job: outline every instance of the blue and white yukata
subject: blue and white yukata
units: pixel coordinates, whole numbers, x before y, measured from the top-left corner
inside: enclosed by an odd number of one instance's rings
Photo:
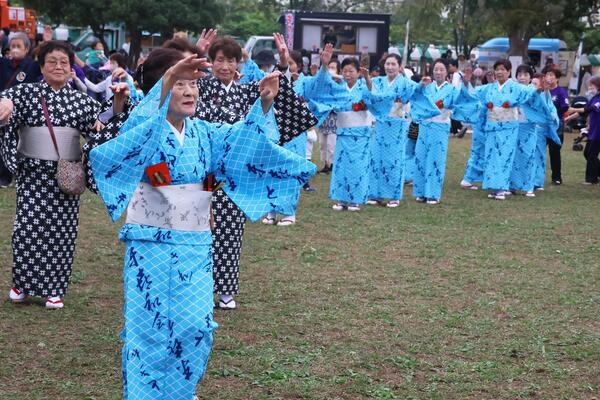
[[[369,199],[376,200],[381,200],[385,199],[398,200],[402,199],[404,183],[405,151],[409,125],[406,113],[407,104],[417,104],[410,116],[415,122],[441,114],[434,103],[419,90],[419,84],[399,75],[390,83],[387,77],[377,77],[372,80],[372,91],[386,96],[388,101],[393,103],[392,109],[388,113],[380,114],[376,108],[373,112],[375,119],[375,129],[370,143],[371,161],[369,171]]]
[[[458,88],[446,82],[439,86],[434,82],[422,89],[427,97],[440,108],[440,115],[425,120],[420,123],[419,132],[415,151],[416,159],[413,183],[413,196],[417,198],[440,201],[445,174],[449,135],[451,126],[450,118],[463,122],[475,123],[480,107],[477,98],[470,94],[465,86],[461,84]],[[414,104],[411,108],[411,113],[415,112],[418,105]]]
[[[472,126],[472,140],[469,159],[468,159],[463,181],[470,183],[482,182],[485,168],[485,142],[486,138],[483,130],[486,116],[485,110],[481,110],[479,117],[476,122]]]
[[[273,207],[283,206],[292,201],[296,191],[317,170],[314,165],[278,146],[273,138],[278,135],[273,112],[263,113],[260,98],[254,105],[247,117],[234,125],[213,124],[198,120],[186,119],[182,138],[166,120],[169,99],[159,108],[162,79],[133,112],[117,137],[91,150],[90,158],[97,187],[112,219],[116,221],[127,208],[127,221],[120,233],[120,239],[126,243],[124,267],[125,325],[122,335],[124,343],[122,355],[125,400],[191,400],[207,365],[216,324],[213,320],[213,286],[210,219],[211,192],[203,192],[201,183],[210,172],[224,183],[224,189],[232,200],[254,221]],[[172,181],[167,186],[155,187],[147,169],[165,164]],[[159,194],[159,198],[151,201],[150,196]]]
[[[519,84],[509,79],[501,87],[498,82],[478,87],[476,93],[486,111],[486,120],[484,124],[484,130],[486,137],[485,152],[486,150],[483,188],[498,191],[507,191],[510,186],[510,178],[516,151],[519,131],[519,113],[517,107],[521,108],[527,120],[545,122],[546,118],[539,119],[541,115],[531,111],[544,109],[546,105],[545,100],[535,88]]]
[[[548,139],[559,145],[563,143],[557,133],[557,127],[553,124],[536,124],[535,134],[536,138],[536,143],[534,152],[532,158],[531,180],[533,184],[534,189],[542,188],[543,190],[545,184],[546,170],[547,149]]]
[[[538,124],[549,125],[556,131],[558,130],[559,120],[551,96],[542,96],[540,100],[535,103],[535,108],[532,107],[530,102],[524,105],[519,109],[519,124],[516,151],[510,176],[510,190],[518,190],[531,193],[534,189],[535,184],[533,179],[536,159],[535,154],[538,139],[537,130]]]
[[[369,177],[367,173],[370,163],[370,149],[369,144],[372,131],[373,117],[369,110],[376,111],[381,114],[387,114],[391,109],[392,103],[385,95],[371,94],[364,79],[359,79],[353,87],[349,88],[346,82],[338,83],[333,80],[327,70],[320,68],[318,74],[304,85],[304,97],[309,101],[310,109],[319,119],[321,124],[331,111],[337,113],[337,135],[333,171],[330,184],[329,198],[345,205],[357,205],[366,203],[368,196]]]

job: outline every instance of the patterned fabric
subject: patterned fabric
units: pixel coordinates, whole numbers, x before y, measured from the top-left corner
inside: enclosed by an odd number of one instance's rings
[[[276,116],[277,126],[279,130],[279,140],[280,144],[286,143],[316,125],[317,121],[308,108],[294,91],[292,86],[286,77],[282,75],[280,79],[279,92],[275,99],[274,107],[277,111]],[[243,85],[233,82],[229,92],[215,76],[209,76],[199,80],[198,84],[200,91],[200,101],[204,104],[208,104],[228,109],[236,114],[240,119],[246,115],[254,102],[260,97],[259,82],[254,82]],[[224,122],[217,116],[206,115],[206,109],[199,107],[198,118],[211,122]]]
[[[326,70],[321,68],[316,76],[312,79],[306,80],[303,86],[304,97],[315,107],[323,111],[321,119],[325,119],[328,113],[332,111],[338,113],[338,123],[334,164],[329,193],[330,198],[339,202],[354,204],[366,204],[368,194],[369,178],[365,171],[368,171],[370,163],[370,152],[369,143],[372,130],[371,120],[365,120],[361,126],[339,128],[340,112],[353,112],[358,104],[364,105],[367,110],[384,115],[388,114],[393,104],[386,94],[370,92],[364,80],[360,80],[350,89],[344,81],[340,84],[334,81]]]
[[[532,170],[534,167],[534,156],[537,139],[535,131],[536,129],[536,124],[525,122],[519,124],[516,151],[510,176],[510,182],[509,186],[511,190],[532,191],[534,188],[534,183],[532,179]]]
[[[18,132],[21,127],[46,127],[41,104],[41,96],[45,97],[52,124],[56,127],[68,127],[78,129],[84,136],[89,137],[100,105],[86,95],[66,85],[60,91],[55,91],[45,82],[18,85],[3,92],[2,97],[10,98],[14,105],[13,113],[7,125],[2,128],[0,138],[0,152],[7,166],[16,176],[17,211],[14,224],[12,244],[13,250],[13,282],[16,288],[31,296],[62,296],[66,293],[71,273],[76,242],[79,211],[79,197],[65,195],[59,191],[55,178],[57,162],[44,160],[25,158],[17,154]]]
[[[517,146],[519,127],[519,121],[494,122],[487,119],[484,125],[484,129],[486,137],[485,152],[485,168],[483,184],[483,189],[508,190],[510,185],[510,178]],[[482,104],[488,107],[503,107],[505,103],[512,107],[520,107],[526,120],[532,123],[539,123],[544,124],[553,123],[558,124],[557,112],[552,110],[550,97],[540,93],[532,87],[521,85],[508,79],[501,90],[498,82],[477,88],[476,93]]]
[[[415,149],[415,168],[413,180],[413,196],[436,200],[440,200],[444,181],[447,154],[448,140],[450,129],[450,122],[437,122],[429,119],[421,122]],[[456,88],[447,83],[445,83],[438,87],[436,83],[431,83],[424,90],[426,96],[440,108],[451,110],[453,119],[468,122],[473,122],[479,114],[480,106],[476,98],[471,95],[462,84],[460,88]],[[411,108],[412,113],[422,106],[415,104]]]
[[[291,141],[285,144],[283,147],[293,153],[301,157],[306,157],[306,153],[307,133],[303,133],[303,134],[295,138]],[[293,203],[286,205],[286,207],[282,207],[272,210],[272,212],[280,213],[287,216],[295,215],[297,209],[300,196],[301,188],[298,188],[297,194]]]
[[[405,155],[405,163],[404,167],[405,175],[405,181],[410,182],[414,180],[415,158],[415,150],[417,141],[409,138],[406,140]]]
[[[387,95],[389,103],[394,103],[393,110],[397,109],[400,115],[380,114],[375,109],[374,114],[376,118],[375,130],[370,143],[371,162],[369,172],[369,198],[379,200],[386,199],[399,200],[403,197],[404,177],[404,155],[409,125],[409,121],[402,115],[407,103],[420,103],[420,107],[415,107],[416,114],[412,117],[417,121],[424,118],[431,117],[439,114],[439,110],[431,100],[424,95],[418,84],[399,75],[392,83],[388,83],[387,77],[378,77],[373,79],[373,92]]]
[[[218,191],[214,194],[212,210],[216,226],[213,237],[213,245],[215,292],[225,295],[234,295],[239,293],[239,264],[244,228],[245,216],[233,202],[222,191]],[[200,93],[200,100],[196,117],[211,122],[233,122],[241,120],[248,112],[255,101],[260,97],[259,82],[254,82],[243,85],[233,82],[228,90],[214,75],[199,80],[198,85]],[[272,139],[283,144],[288,142],[316,123],[316,119],[293,91],[287,78],[281,76],[279,92],[275,100],[275,107],[278,112],[276,116],[277,123],[281,137],[275,135]],[[224,110],[221,114],[214,110]]]
[[[483,181],[483,175],[485,167],[484,163],[485,161],[485,145],[486,137],[482,127],[485,120],[485,114],[483,111],[484,118],[477,123],[472,125],[472,139],[470,152],[470,156],[468,160],[463,180],[471,183]]]
[[[278,146],[267,138],[276,128],[273,112],[263,115],[260,99],[253,107],[246,120],[233,125],[211,124],[197,120],[185,119],[185,139],[182,146],[166,122],[166,113],[169,101],[157,112],[162,80],[133,112],[123,127],[119,136],[91,150],[90,158],[98,190],[114,222],[121,216],[139,182],[149,182],[144,168],[163,162],[167,163],[172,184],[201,183],[209,173],[215,173],[217,179],[225,182],[224,189],[249,218],[256,220],[273,207],[282,207],[293,201],[296,191],[316,171],[314,165]],[[191,399],[195,387],[205,370],[216,325],[212,319],[212,261],[210,232],[192,232],[126,223],[119,237],[128,244],[125,260],[125,319],[123,357],[124,398],[129,400],[162,399]]]

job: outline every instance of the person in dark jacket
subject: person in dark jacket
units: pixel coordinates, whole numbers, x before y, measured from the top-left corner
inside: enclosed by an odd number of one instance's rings
[[[544,68],[543,73],[545,74],[545,78],[549,85],[551,96],[559,118],[560,122],[557,134],[563,144],[564,141],[564,115],[570,108],[568,93],[566,88],[557,85],[562,74],[561,70],[556,66],[552,64]],[[547,142],[549,149],[549,154],[551,170],[551,179],[553,185],[561,185],[563,181],[561,174],[561,149],[562,145],[557,144],[548,138]]]
[[[13,35],[9,41],[8,45],[9,49],[9,58],[0,58],[0,92],[22,83],[33,83],[37,81],[41,75],[41,71],[37,62],[28,56],[31,46],[28,36],[24,33],[18,32]],[[12,182],[12,175],[0,158],[0,188],[5,188]]]

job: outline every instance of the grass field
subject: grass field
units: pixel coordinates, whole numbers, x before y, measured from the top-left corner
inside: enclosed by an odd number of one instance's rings
[[[319,192],[302,195],[297,224],[289,228],[249,225],[245,234],[239,309],[233,312],[216,311],[215,317],[220,326],[207,372],[197,391],[201,399],[600,399],[600,256],[598,235],[600,224],[600,187],[582,187],[584,164],[582,154],[570,151],[570,134],[563,154],[564,186],[548,188],[533,200],[520,196],[503,202],[488,200],[483,192],[458,189],[470,145],[469,139],[452,139],[442,205],[430,206],[414,203],[409,192],[397,210],[373,206],[357,214],[333,212],[327,199],[328,177],[318,175],[313,181]],[[121,398],[119,333],[122,323],[122,244],[117,241],[118,225],[112,225],[98,199],[88,193],[83,197],[81,224],[74,272],[64,311],[45,311],[38,301],[19,306],[0,301],[0,399],[54,399],[69,400]],[[4,299],[10,286],[11,257],[10,240],[14,210],[14,189],[0,191],[0,290]]]

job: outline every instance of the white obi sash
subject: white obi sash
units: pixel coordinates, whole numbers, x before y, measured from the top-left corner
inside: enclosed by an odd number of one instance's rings
[[[351,128],[360,127],[371,126],[374,120],[372,114],[367,110],[360,111],[346,111],[337,113],[337,128]]]
[[[490,110],[488,110],[487,117],[488,122],[504,122],[519,121],[519,109],[516,107],[511,107],[507,108],[501,107],[494,107]]]
[[[201,184],[186,184],[155,187],[147,183],[141,182],[134,192],[128,205],[126,223],[130,224],[147,225],[167,229],[182,231],[202,232],[211,230],[211,208],[212,192],[204,191]]]

